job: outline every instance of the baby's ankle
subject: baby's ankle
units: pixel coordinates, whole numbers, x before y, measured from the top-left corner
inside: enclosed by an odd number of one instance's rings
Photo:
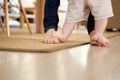
[[[96,32],[96,35],[99,36],[104,36],[104,34],[99,32]]]
[[[62,42],[66,42],[68,38],[65,34],[62,34],[61,36],[61,40]]]
[[[103,36],[103,33],[105,32],[99,31],[94,30],[94,31],[91,32],[94,33],[94,34]]]

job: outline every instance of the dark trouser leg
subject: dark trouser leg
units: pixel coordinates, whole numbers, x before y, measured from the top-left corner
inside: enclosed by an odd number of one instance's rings
[[[57,30],[58,26],[59,19],[58,14],[58,8],[60,4],[60,0],[46,0],[45,5],[44,18],[44,29],[46,33],[47,31],[48,30],[52,28],[56,30]]]
[[[95,24],[94,16],[90,13],[89,16],[87,24],[88,35],[89,34],[94,30]]]

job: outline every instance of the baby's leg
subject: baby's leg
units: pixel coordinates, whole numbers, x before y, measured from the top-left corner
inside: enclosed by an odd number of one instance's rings
[[[90,43],[93,44],[97,42],[98,45],[101,46],[109,46],[110,42],[108,40],[103,34],[105,30],[107,23],[107,19],[103,19],[99,20],[96,20],[95,23],[95,31],[92,32],[90,38]]]
[[[62,41],[62,43],[67,41],[68,38],[71,34],[76,24],[76,21],[75,23],[71,23],[65,22],[63,28],[62,27],[62,32],[60,33],[56,33],[52,35],[57,38],[58,38],[59,42],[61,43]]]

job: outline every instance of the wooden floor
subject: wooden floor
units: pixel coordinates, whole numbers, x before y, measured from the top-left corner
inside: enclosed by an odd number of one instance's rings
[[[81,46],[73,48],[63,50],[51,53],[36,53],[18,52],[0,51],[0,80],[120,80],[120,36],[113,38],[110,39],[111,43],[111,45],[112,46],[103,48],[103,47],[92,46],[88,44],[88,45]]]

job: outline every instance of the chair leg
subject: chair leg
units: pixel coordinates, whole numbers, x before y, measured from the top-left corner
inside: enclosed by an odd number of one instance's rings
[[[24,21],[24,17],[21,11],[20,12],[20,28],[23,28]]]
[[[45,0],[37,0],[36,9],[36,21],[35,19],[36,25],[36,33],[44,33],[43,21],[44,11],[44,6]]]
[[[2,32],[6,32],[4,30],[3,24],[2,26],[2,21],[0,19],[0,26],[2,30]]]
[[[5,0],[4,1],[5,10],[4,8],[5,16],[5,20],[6,30],[8,37],[10,35],[9,24],[9,20],[8,7],[8,2],[9,1]]]
[[[30,34],[32,34],[32,31],[30,27],[29,21],[26,15],[26,13],[22,5],[21,0],[18,0],[20,6],[20,10],[22,13],[27,24],[28,29]]]

